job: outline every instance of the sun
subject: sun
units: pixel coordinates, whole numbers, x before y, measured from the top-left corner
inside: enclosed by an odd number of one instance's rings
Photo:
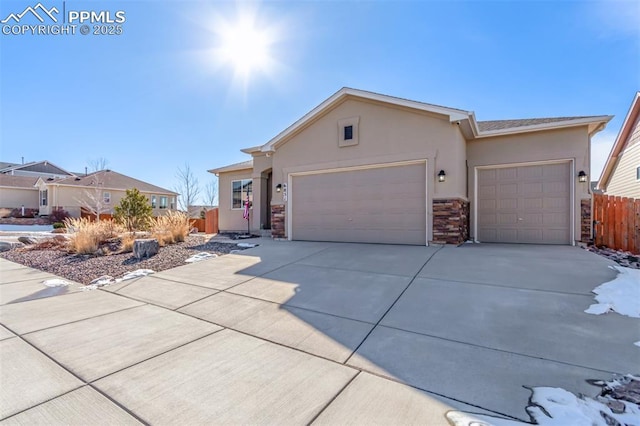
[[[218,60],[225,65],[233,68],[235,78],[244,80],[245,85],[253,73],[258,72],[267,73],[273,62],[271,49],[274,39],[272,32],[269,28],[260,28],[253,14],[245,14],[245,16],[239,16],[236,22],[221,22],[217,31],[219,43],[217,51]]]

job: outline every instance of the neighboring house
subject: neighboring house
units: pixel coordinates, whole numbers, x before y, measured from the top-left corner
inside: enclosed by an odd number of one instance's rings
[[[633,101],[606,162],[597,187],[606,194],[640,199],[640,92],[636,92]]]
[[[20,165],[2,162],[0,170],[0,207],[11,208],[18,208],[23,205],[27,208],[39,209],[39,215],[49,215],[54,209],[62,208],[75,217],[80,217],[82,210],[88,211],[87,206],[102,213],[113,214],[113,209],[125,195],[127,189],[135,188],[148,197],[155,216],[161,215],[167,211],[176,209],[176,199],[179,194],[110,170],[104,170],[87,174],[74,174],[45,161]]]
[[[217,208],[217,206],[207,205],[189,205],[187,210],[188,210],[189,217],[194,218],[202,218],[206,212],[207,211],[212,209]]]
[[[251,161],[209,170],[219,176],[219,226],[222,231],[241,231],[248,226],[242,215],[246,197],[251,200],[250,225],[253,230],[270,229],[274,237],[301,240],[412,244],[424,245],[430,242],[461,243],[470,238],[482,242],[573,244],[577,240],[591,238],[587,233],[581,234],[581,225],[591,228],[589,183],[584,171],[590,170],[590,139],[607,125],[612,116],[563,117],[486,121],[477,121],[473,112],[423,103],[347,88],[343,88],[264,145],[241,150],[253,157]]]

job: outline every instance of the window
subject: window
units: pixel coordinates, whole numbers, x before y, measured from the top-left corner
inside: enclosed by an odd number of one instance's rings
[[[232,181],[232,209],[240,209],[244,208],[244,204],[248,197],[251,204],[253,200],[252,187],[252,179],[244,179],[240,180]]]
[[[151,198],[151,206],[153,209],[157,208],[157,197],[154,195],[152,195]]]
[[[170,200],[170,208],[171,210],[175,210],[176,206],[176,201],[175,197],[171,197]]]
[[[338,120],[338,147],[344,147],[354,146],[359,144],[359,117],[351,117]]]
[[[46,189],[44,190],[40,190],[40,206],[47,206],[48,204],[48,190]]]
[[[636,180],[640,180],[640,167],[639,165],[636,169]]]
[[[344,127],[344,140],[352,140],[353,138],[353,126],[351,125]]]
[[[165,196],[161,196],[160,199],[160,204],[159,208],[162,209],[166,209],[167,207],[167,197]]]
[[[105,204],[109,204],[111,200],[110,192],[103,192],[103,201]]]

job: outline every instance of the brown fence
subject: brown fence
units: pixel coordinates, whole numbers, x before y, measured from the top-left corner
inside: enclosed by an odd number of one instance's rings
[[[209,210],[205,213],[205,232],[208,234],[216,234],[219,232],[218,223],[218,208],[214,208]]]
[[[194,218],[190,219],[192,229],[193,228],[197,228],[198,230],[198,232],[205,232],[205,219],[192,219]]]
[[[605,246],[610,248],[628,251],[636,254],[640,254],[640,199],[636,199],[598,194],[594,194],[594,238],[596,246]]]

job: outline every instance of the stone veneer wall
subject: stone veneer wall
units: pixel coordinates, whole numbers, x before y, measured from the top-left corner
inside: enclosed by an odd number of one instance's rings
[[[592,239],[592,235],[591,231],[592,227],[591,204],[591,199],[581,199],[581,242],[588,242]]]
[[[272,238],[285,238],[285,205],[271,205],[271,232]]]
[[[469,202],[461,199],[441,199],[437,200],[433,200],[433,243],[460,244],[466,241],[469,237]]]

